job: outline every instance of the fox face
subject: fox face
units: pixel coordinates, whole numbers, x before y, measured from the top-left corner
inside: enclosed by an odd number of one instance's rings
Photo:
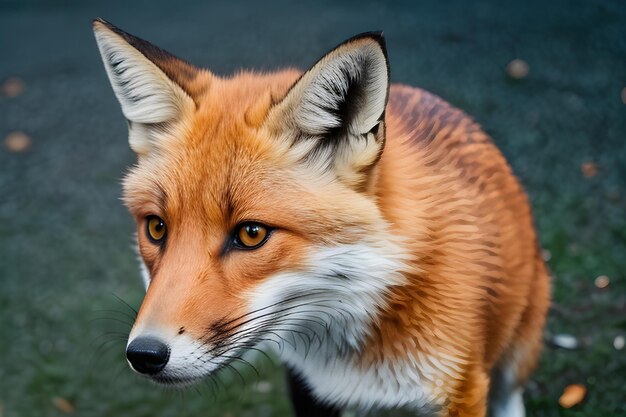
[[[128,342],[127,355],[132,368],[160,383],[183,384],[206,376],[239,357],[247,349],[263,343],[284,348],[287,362],[314,352],[330,359],[360,349],[390,287],[403,283],[402,271],[408,259],[398,238],[393,238],[376,202],[374,181],[385,141],[384,115],[389,86],[389,74],[384,42],[380,34],[364,34],[339,45],[304,73],[288,70],[270,74],[242,73],[225,79],[195,67],[98,19],[93,26],[104,65],[129,127],[129,144],[139,157],[124,181],[124,200],[137,223],[137,239],[147,291]]]

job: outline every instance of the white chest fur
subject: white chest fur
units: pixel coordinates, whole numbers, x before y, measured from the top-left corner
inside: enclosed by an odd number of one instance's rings
[[[420,410],[437,407],[440,400],[437,384],[438,375],[430,374],[427,379],[414,364],[403,362],[396,363],[386,362],[362,366],[353,359],[333,358],[326,357],[327,351],[312,349],[308,355],[301,355],[303,345],[294,349],[290,346],[285,348],[279,354],[282,360],[303,375],[313,392],[319,399],[336,404],[362,409],[403,407]]]
[[[272,332],[264,338],[277,352],[282,361],[302,374],[318,398],[339,405],[368,409],[375,407],[387,408],[404,407],[422,409],[441,404],[443,377],[448,366],[437,359],[424,354],[408,355],[405,360],[362,364],[358,354],[379,308],[384,308],[385,293],[392,285],[402,285],[404,277],[401,273],[405,260],[399,247],[391,243],[378,241],[376,245],[352,245],[318,250],[311,262],[311,271],[277,275],[255,291],[253,308],[262,308],[283,299],[297,295],[297,302],[281,303],[281,313],[277,312]]]

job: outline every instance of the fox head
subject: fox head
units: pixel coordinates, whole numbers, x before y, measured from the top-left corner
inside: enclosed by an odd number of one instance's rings
[[[124,180],[124,200],[137,223],[137,238],[147,292],[128,340],[127,357],[133,369],[163,383],[186,383],[208,375],[242,354],[246,349],[265,342],[281,345],[287,337],[294,342],[283,346],[287,362],[313,350],[325,355],[344,355],[362,348],[390,287],[402,282],[403,254],[376,202],[377,164],[385,147],[385,109],[389,86],[389,73],[383,35],[371,32],[352,38],[331,51],[304,73],[290,70],[267,74],[244,72],[225,78],[196,67],[99,19],[92,24],[105,69],[128,125],[130,145],[138,159]]]

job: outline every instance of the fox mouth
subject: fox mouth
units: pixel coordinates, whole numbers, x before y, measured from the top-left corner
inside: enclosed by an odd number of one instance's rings
[[[175,369],[169,370],[167,368],[155,375],[150,375],[149,378],[158,385],[176,388],[185,388],[200,383],[207,378],[219,373],[222,369],[233,366],[230,364],[235,361],[233,358],[222,358],[218,356],[208,359],[203,359],[202,356],[196,359],[200,362],[197,367],[187,366],[184,372]],[[208,364],[214,364],[210,368],[206,368]],[[242,352],[238,352],[233,355],[239,356]]]
[[[149,377],[150,380],[160,386],[171,388],[186,388],[194,385],[201,382],[208,375],[196,375],[192,376],[174,375],[168,375],[167,373],[163,373],[163,375],[154,375]]]
[[[276,344],[278,349],[282,350],[284,341],[295,350],[297,345],[306,350],[315,338],[317,328],[309,328],[311,322],[325,328],[321,320],[307,316],[318,311],[305,308],[311,303],[307,301],[288,304],[311,295],[307,294],[289,297],[253,311],[235,319],[225,320],[212,325],[207,334],[195,337],[188,333],[176,333],[170,330],[159,327],[135,329],[135,334],[131,334],[126,351],[127,360],[134,371],[148,378],[156,384],[171,387],[182,387],[189,386],[208,378],[212,378],[224,368],[233,368],[234,361],[255,368],[244,358],[248,352],[256,351],[264,353],[260,344]],[[276,319],[274,308],[279,305],[278,313],[299,314],[298,309],[304,308],[304,324],[299,323],[298,318],[287,317],[282,319]],[[285,338],[285,333],[293,333],[293,342]],[[296,339],[295,334],[302,338],[302,342]],[[321,341],[318,334],[317,339]]]
[[[207,369],[206,366],[202,366],[203,362],[197,367],[188,367],[183,371],[175,369],[164,369],[163,371],[153,375],[143,375],[156,384],[160,386],[175,388],[184,388],[192,386],[199,383],[217,373],[222,369],[229,366],[232,361],[229,359],[212,369]]]
[[[250,350],[255,350],[255,346],[263,339],[259,334],[249,334],[243,338],[231,335],[224,335],[210,339],[197,339],[186,334],[167,337],[159,337],[154,330],[145,332],[140,336],[133,338],[127,347],[127,359],[132,370],[156,384],[165,388],[184,389],[216,378],[224,368],[229,368],[238,373],[233,364],[240,362],[255,369],[253,365],[244,358]],[[141,361],[149,360],[153,363],[149,367]],[[167,346],[159,349],[160,345]],[[140,351],[133,354],[133,350]]]

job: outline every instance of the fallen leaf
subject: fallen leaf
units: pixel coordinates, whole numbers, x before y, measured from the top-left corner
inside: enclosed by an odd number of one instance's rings
[[[610,281],[609,277],[605,275],[602,275],[597,277],[594,281],[595,286],[600,289],[603,289],[609,286],[610,282]]]
[[[613,345],[616,350],[622,350],[624,347],[626,343],[625,337],[621,335],[617,335],[619,336],[616,336],[613,342]]]
[[[32,141],[30,137],[24,133],[19,131],[15,131],[10,133],[5,137],[4,144],[7,150],[14,153],[19,153],[24,152],[30,148],[32,144]]]
[[[53,397],[52,401],[55,407],[60,411],[66,413],[74,413],[75,409],[74,405],[69,401],[66,399],[62,397]]]
[[[24,82],[20,78],[16,77],[7,78],[0,88],[1,94],[7,97],[12,98],[19,96],[23,92],[24,88]]]
[[[520,80],[527,77],[529,72],[529,65],[524,61],[520,59],[514,59],[507,64],[506,68],[506,72],[509,77],[516,80]]]
[[[581,384],[573,384],[566,387],[563,392],[559,399],[559,404],[564,408],[570,408],[582,402],[585,397],[587,391],[585,386]]]
[[[594,177],[598,172],[598,168],[596,164],[592,162],[586,162],[581,165],[581,170],[584,176],[588,178]]]

